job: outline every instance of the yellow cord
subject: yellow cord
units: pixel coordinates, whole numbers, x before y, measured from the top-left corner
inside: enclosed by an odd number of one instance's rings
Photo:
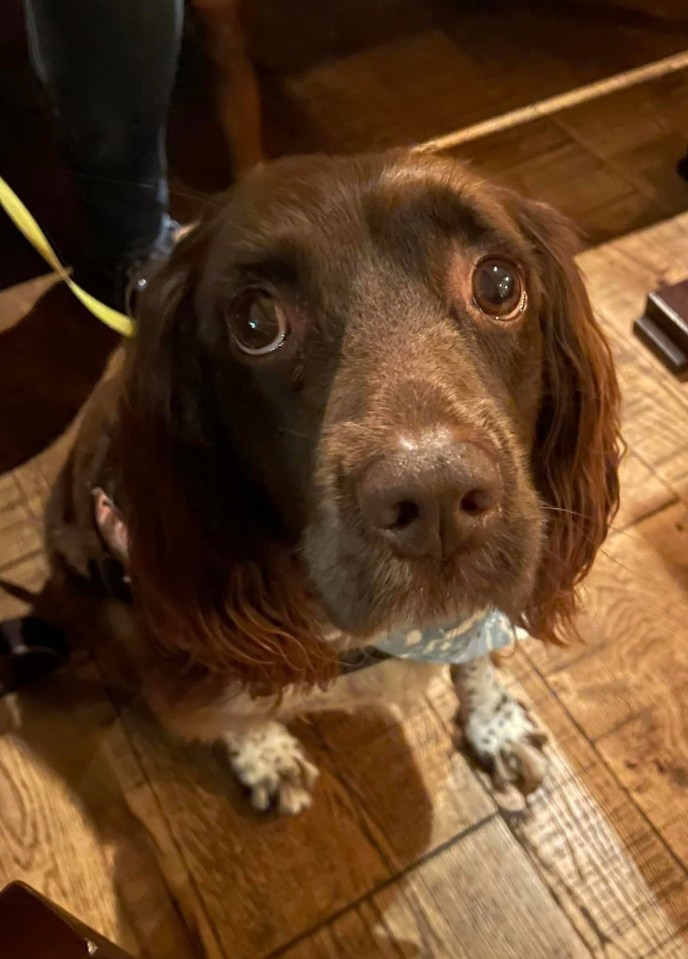
[[[9,186],[4,179],[0,177],[0,204],[21,233],[68,286],[72,292],[97,319],[123,336],[131,336],[134,332],[134,324],[128,316],[99,301],[73,281],[68,272],[61,263],[41,228],[19,198]]]

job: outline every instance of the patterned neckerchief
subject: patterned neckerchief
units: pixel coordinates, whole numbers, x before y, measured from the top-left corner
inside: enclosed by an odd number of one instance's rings
[[[343,653],[340,657],[343,673],[348,674],[389,658],[396,658],[419,662],[455,665],[465,663],[482,657],[512,644],[526,635],[523,631],[515,629],[507,616],[494,608],[480,611],[461,623],[450,627],[433,627],[389,634],[368,647]]]

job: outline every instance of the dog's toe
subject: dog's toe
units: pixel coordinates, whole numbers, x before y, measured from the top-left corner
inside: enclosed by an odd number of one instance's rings
[[[311,806],[312,800],[312,795],[307,789],[289,784],[284,784],[279,791],[279,811],[288,815],[296,815]]]

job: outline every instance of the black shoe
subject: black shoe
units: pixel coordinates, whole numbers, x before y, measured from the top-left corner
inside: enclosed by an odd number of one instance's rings
[[[103,259],[99,259],[79,265],[72,274],[75,282],[98,300],[119,311],[129,313],[136,295],[145,285],[145,268],[147,264],[166,258],[174,247],[176,235],[181,225],[166,214],[160,232],[150,247],[141,254],[131,259],[110,261]]]

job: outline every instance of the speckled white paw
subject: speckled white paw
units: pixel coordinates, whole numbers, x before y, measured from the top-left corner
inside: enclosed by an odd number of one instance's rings
[[[525,795],[532,793],[541,785],[548,767],[548,760],[544,752],[547,736],[524,705],[510,698],[505,692],[496,710],[475,710],[470,713],[463,726],[463,734],[466,743],[483,768],[490,773],[495,787],[501,790],[514,785]]]
[[[296,815],[311,805],[312,799],[311,793],[318,776],[318,770],[306,757],[300,744],[285,728],[277,723],[269,723],[240,738],[228,738],[228,744],[231,766],[240,781],[249,791],[251,805],[260,812],[275,807],[282,813]]]

